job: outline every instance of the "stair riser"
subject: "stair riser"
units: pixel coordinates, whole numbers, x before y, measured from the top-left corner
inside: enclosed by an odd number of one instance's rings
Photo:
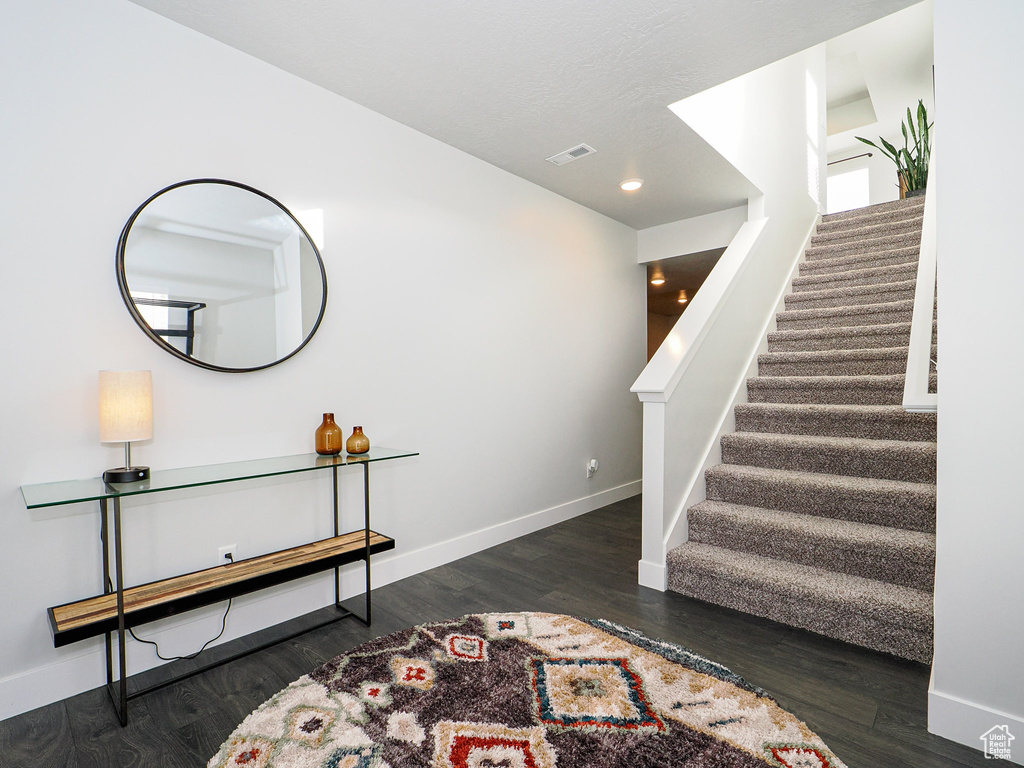
[[[815,231],[815,236],[843,235],[868,231],[887,226],[895,228],[899,231],[916,227],[918,232],[922,230],[923,207],[915,210],[884,216],[864,217],[834,222],[824,221],[820,222]]]
[[[852,333],[831,329],[818,333],[796,335],[775,333],[769,334],[767,348],[770,353],[800,352],[869,349],[904,347],[909,344],[909,324],[905,324],[892,329],[874,329],[868,326],[862,328],[863,333]]]
[[[846,351],[857,350],[872,350],[884,348],[907,347],[909,343],[910,322],[898,324],[800,330],[785,332],[772,332],[768,334],[767,345],[769,353]],[[933,323],[932,344],[934,348],[937,344],[937,323]]]
[[[843,229],[824,229],[818,227],[816,234],[811,237],[811,247],[853,242],[882,237],[915,234],[919,237],[922,229],[922,222],[920,216],[896,221],[881,223],[866,223],[859,227],[850,227]]]
[[[773,387],[753,379],[748,381],[748,401],[753,403],[834,404],[869,405],[894,405],[902,403],[903,393],[903,384],[879,386],[868,383],[840,386],[810,382],[800,386]]]
[[[887,546],[874,542],[867,545],[858,541],[843,541],[798,530],[774,528],[769,522],[762,523],[743,521],[704,512],[695,507],[689,511],[689,541],[788,561],[931,592],[934,578],[934,547]]]
[[[895,324],[894,323],[911,323],[913,312],[912,303],[904,302],[897,306],[888,305],[877,308],[871,305],[859,311],[813,312],[805,313],[799,310],[788,310],[777,314],[776,325],[778,331],[793,330],[801,330]]]
[[[888,287],[884,285],[874,290],[867,291],[862,288],[839,289],[830,295],[812,297],[810,293],[790,293],[785,298],[785,306],[787,310],[837,308],[914,300],[914,287],[902,285],[898,287]]]
[[[916,218],[923,215],[924,204],[922,200],[912,199],[892,202],[864,208],[824,215],[818,229],[826,231],[839,228],[858,227],[910,218]]]
[[[920,232],[914,232],[880,237],[869,239],[860,239],[849,242],[839,243],[832,243],[825,245],[811,245],[806,251],[806,257],[808,261],[833,258],[849,255],[861,255],[910,248],[919,248],[920,242]]]
[[[894,416],[838,417],[811,413],[773,413],[742,405],[736,408],[736,429],[740,431],[765,433],[826,436],[915,441],[936,441],[936,422],[934,414],[908,414],[903,412]]]
[[[923,217],[924,205],[919,206],[909,206],[902,209],[882,212],[864,213],[848,216],[844,213],[838,214],[827,214],[823,216],[817,228],[815,233],[849,230],[890,223],[896,223]]]
[[[684,595],[812,631],[830,637],[929,664],[932,656],[932,627],[912,628],[902,621],[880,622],[866,617],[856,606],[808,604],[797,597],[767,592],[762,585],[722,579],[719,575],[685,567],[670,569],[669,588]]]
[[[875,447],[821,446],[801,446],[784,444],[767,445],[765,440],[746,441],[742,435],[730,434],[722,439],[722,459],[724,463],[796,471],[921,483],[935,483],[936,465],[934,446],[929,449],[915,443],[907,443],[896,449],[891,447],[883,451]]]
[[[910,263],[891,267],[877,268],[870,270],[852,270],[831,275],[811,275],[794,279],[792,286],[793,291],[798,293],[873,285],[879,285],[916,279],[917,269],[916,265]]]
[[[935,529],[935,488],[924,485],[899,495],[884,489],[847,489],[805,481],[786,479],[740,477],[709,471],[706,475],[707,499],[748,506],[756,506],[780,510],[933,533]]]
[[[864,375],[900,375],[906,373],[906,356],[902,358],[882,358],[871,360],[827,361],[789,362],[760,361],[758,367],[759,376],[767,377],[778,376],[841,376]]]
[[[844,350],[833,349],[823,350],[795,350],[787,352],[769,352],[758,356],[758,373],[762,377],[797,376],[857,376],[902,375],[907,369],[908,347],[870,349],[858,347]],[[938,347],[933,344],[930,353],[931,360],[938,361]]]
[[[823,258],[819,260],[806,260],[801,263],[799,269],[799,276],[816,276],[833,275],[854,270],[880,268],[896,266],[916,265],[919,254],[915,248],[856,255],[857,254],[834,258]]]

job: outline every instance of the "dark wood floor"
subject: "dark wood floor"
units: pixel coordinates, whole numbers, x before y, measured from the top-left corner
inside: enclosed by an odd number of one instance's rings
[[[81,768],[203,766],[239,722],[268,697],[324,661],[374,637],[419,623],[477,612],[534,610],[608,619],[639,629],[649,636],[678,643],[723,664],[774,696],[779,703],[809,724],[850,768],[947,768],[991,765],[980,753],[926,733],[927,667],[679,596],[638,587],[636,571],[640,552],[640,498],[636,497],[373,591],[374,621],[371,629],[349,619],[132,700],[128,728],[119,727],[104,689],[91,691],[0,723],[0,767]],[[282,630],[275,628],[214,650],[256,642]],[[286,629],[321,619],[333,608],[290,622]]]

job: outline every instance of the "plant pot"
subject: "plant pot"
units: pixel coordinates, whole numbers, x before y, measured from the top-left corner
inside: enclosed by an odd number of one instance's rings
[[[899,188],[900,192],[899,199],[905,199],[914,197],[924,195],[926,191],[926,187],[912,190],[907,190],[907,182],[905,177],[901,172],[898,175]]]

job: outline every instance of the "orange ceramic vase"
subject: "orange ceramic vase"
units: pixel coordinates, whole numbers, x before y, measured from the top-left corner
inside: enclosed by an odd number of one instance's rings
[[[315,433],[315,448],[317,453],[323,455],[335,455],[339,454],[342,448],[343,435],[341,429],[335,422],[333,413],[323,413],[323,423],[317,429]]]
[[[368,452],[370,445],[369,440],[364,434],[361,426],[355,426],[353,433],[348,439],[346,445],[346,449],[349,454],[362,454]]]

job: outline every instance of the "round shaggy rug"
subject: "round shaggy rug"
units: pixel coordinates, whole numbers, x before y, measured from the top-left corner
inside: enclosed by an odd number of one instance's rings
[[[729,670],[685,649],[604,620],[583,620],[548,613],[491,613],[418,626],[377,639],[337,657],[272,697],[244,720],[207,765],[213,767],[392,768],[555,768],[670,766],[716,767],[846,768],[807,726]]]

